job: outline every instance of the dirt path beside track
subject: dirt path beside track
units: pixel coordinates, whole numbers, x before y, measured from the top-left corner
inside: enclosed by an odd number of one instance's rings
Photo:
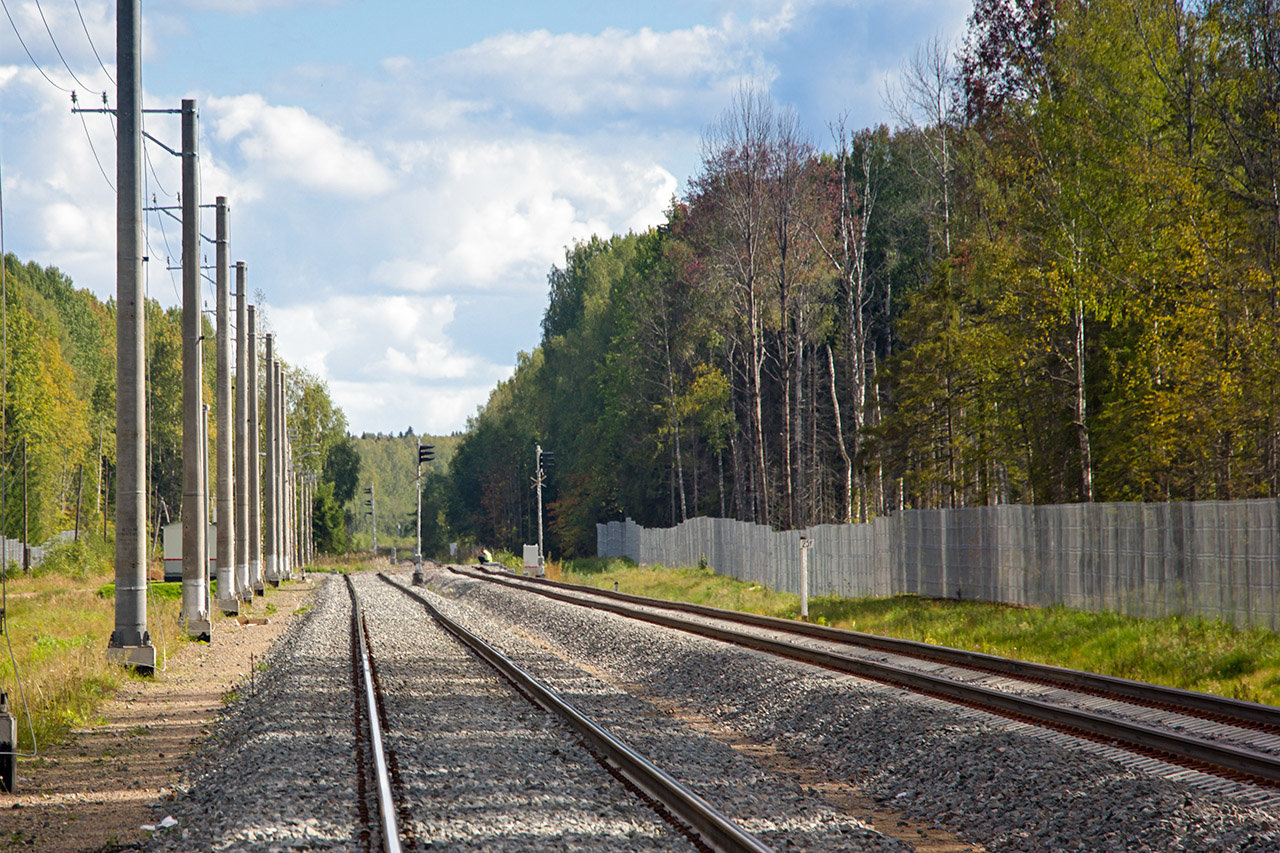
[[[102,709],[104,724],[75,730],[65,743],[41,749],[42,757],[17,761],[17,795],[0,795],[0,849],[60,853],[130,849],[146,834],[140,827],[157,822],[155,806],[177,785],[189,754],[209,732],[224,704],[224,694],[249,677],[250,670],[310,602],[314,585],[309,580],[272,588],[245,613],[251,620],[242,625],[235,618],[221,618],[215,623],[213,643],[189,643],[168,658],[167,665],[149,681],[129,679]]]

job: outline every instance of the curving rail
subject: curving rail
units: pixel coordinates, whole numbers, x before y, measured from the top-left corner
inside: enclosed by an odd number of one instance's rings
[[[550,588],[564,589],[653,608],[688,613],[707,618],[747,625],[804,637],[871,649],[998,674],[1160,708],[1215,721],[1280,733],[1280,707],[1062,667],[1019,660],[916,641],[871,634],[781,618],[729,610],[690,603],[664,600],[583,585],[569,584],[543,578],[521,577],[516,584],[535,584]],[[506,580],[513,579],[508,572],[481,569],[486,576]],[[459,574],[471,574],[451,565],[450,570]]]
[[[533,592],[555,599],[750,648],[996,712],[1102,742],[1112,742],[1168,761],[1280,788],[1280,757],[1243,747],[1023,696],[1019,696],[921,671],[753,634],[653,611],[675,611],[809,637],[866,646],[940,660],[926,651],[941,648],[847,631],[701,606],[646,598],[589,587],[580,587],[489,572],[479,575],[450,566],[454,573]],[[1067,673],[1081,681],[1120,682],[1127,695],[1143,703],[1167,708],[1188,694],[1195,699],[1186,709],[1216,719],[1241,717],[1255,727],[1274,727],[1280,719],[1265,706],[1214,697],[1054,667],[948,649],[953,656],[945,662],[962,665],[962,659],[971,656],[982,661],[979,667],[1030,680],[1070,685],[1051,676]],[[556,587],[613,600],[589,601]]]

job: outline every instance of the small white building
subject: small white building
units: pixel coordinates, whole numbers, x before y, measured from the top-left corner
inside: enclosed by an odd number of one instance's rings
[[[179,521],[163,526],[164,581],[182,581],[182,523]],[[217,542],[216,535],[216,523],[209,523],[206,535],[206,551],[208,558],[208,571],[211,576],[216,574]]]

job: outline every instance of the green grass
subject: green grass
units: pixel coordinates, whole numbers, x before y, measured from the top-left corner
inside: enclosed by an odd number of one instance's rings
[[[1280,635],[1263,629],[1239,629],[1222,622],[1194,617],[1134,618],[1112,613],[1089,613],[1060,608],[1027,608],[979,602],[940,600],[909,596],[875,599],[847,599],[831,596],[810,599],[810,621],[842,628],[933,643],[1162,684],[1275,705],[1280,703]],[[786,618],[799,618],[799,597],[720,576],[705,568],[638,567],[629,561],[592,559],[549,565],[548,575],[569,582],[611,589],[616,581],[622,591],[670,600],[685,601]]]
[[[96,721],[103,701],[127,678],[137,677],[106,660],[106,649],[114,623],[114,585],[109,583],[114,555],[111,544],[92,539],[58,547],[30,577],[12,572],[6,581],[5,635],[0,638],[0,688],[8,692],[13,712],[18,719],[19,749],[31,750],[33,728],[37,745],[61,740],[71,728]],[[160,594],[148,598],[148,625],[176,625],[178,603]],[[176,627],[166,632],[170,654],[180,641]]]
[[[31,751],[33,728],[38,746],[60,741],[75,727],[99,722],[102,703],[124,682],[143,677],[107,660],[106,650],[114,624],[114,546],[99,539],[59,546],[30,577],[10,571],[6,586],[4,635],[0,635],[0,689],[8,693],[18,723],[20,751]],[[179,628],[182,583],[152,582],[147,595],[147,625],[157,652],[172,655],[190,640]],[[263,602],[267,613],[276,612],[275,603]]]

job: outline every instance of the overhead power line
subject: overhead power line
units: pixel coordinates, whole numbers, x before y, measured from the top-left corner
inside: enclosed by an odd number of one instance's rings
[[[90,133],[87,127],[83,112],[78,112],[79,117],[92,153],[99,169],[111,190],[115,193],[115,186],[104,167],[99,157],[95,147]],[[73,105],[76,103],[76,96],[73,91],[72,96]],[[104,104],[106,101],[106,96],[104,92]]]
[[[78,84],[85,90],[93,90],[89,86],[79,79],[66,60],[50,27],[39,0],[35,0],[35,4],[47,32],[57,54],[62,63],[72,78]]]
[[[85,22],[78,3],[78,0],[74,0],[76,10],[82,24],[83,29],[94,55],[108,80],[113,86],[117,83],[106,67],[98,52]]]
[[[57,83],[49,76],[35,59],[22,37],[7,6],[6,0],[0,0],[0,8],[3,8],[13,30],[30,61],[44,78],[54,87],[65,93],[72,94],[72,90],[64,87]]]

